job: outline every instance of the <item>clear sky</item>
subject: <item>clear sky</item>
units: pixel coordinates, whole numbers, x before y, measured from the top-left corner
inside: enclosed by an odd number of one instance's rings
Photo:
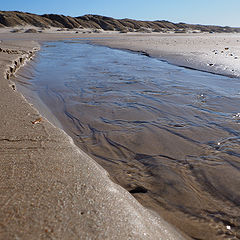
[[[79,16],[87,14],[95,14],[113,17],[116,18],[129,18],[141,20],[166,20],[174,22],[196,23],[203,24],[208,24],[240,27],[240,0],[2,0],[0,6],[0,10],[14,10],[34,13],[38,14],[53,13],[75,16]]]

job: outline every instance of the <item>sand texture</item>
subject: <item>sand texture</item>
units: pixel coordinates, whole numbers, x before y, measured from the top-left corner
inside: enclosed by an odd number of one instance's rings
[[[2,168],[1,181],[3,194],[1,198],[3,209],[1,217],[1,223],[3,238],[9,238],[38,239],[38,236],[68,239],[82,238],[105,239],[160,239],[165,223],[156,224],[155,219],[124,190],[110,181],[106,172],[91,159],[72,144],[71,140],[65,133],[49,124],[44,118],[40,119],[39,113],[32,109],[26,101],[15,91],[12,83],[3,78],[6,74],[1,75],[1,114],[2,118],[1,137],[1,159]],[[225,75],[240,76],[240,62],[239,34],[113,34],[109,33],[101,34],[73,34],[66,32],[60,34],[49,30],[48,33],[1,33],[0,38],[2,48],[28,50],[38,46],[30,40],[41,42],[72,38],[95,38],[91,43],[139,52],[182,66]],[[162,182],[170,176],[169,172],[178,175],[184,173],[184,178],[177,179],[184,184],[188,183],[189,191],[182,194],[183,198],[177,204],[186,204],[195,211],[199,202],[205,205],[207,209],[215,209],[203,215],[210,221],[200,220],[201,212],[190,211],[184,214],[178,213],[171,209],[165,208],[164,203],[175,202],[177,198],[169,192],[162,204],[160,214],[170,222],[197,239],[201,236],[205,239],[224,239],[219,237],[235,234],[237,239],[236,232],[239,228],[239,209],[235,205],[224,200],[219,201],[206,192],[206,196],[199,194],[202,186],[193,186],[194,179],[187,174],[192,171],[191,166],[181,162],[177,162],[163,169]],[[195,172],[200,181],[204,182],[200,171],[206,171],[211,187],[220,189],[222,184],[226,187],[221,190],[227,194],[235,191],[232,187],[227,187],[231,181],[221,178],[221,173],[231,171],[220,166],[216,174],[212,168],[207,167],[201,168],[200,163]],[[1,52],[1,69],[25,53],[11,53]],[[156,210],[159,206],[159,202],[152,204],[151,199],[140,194],[134,196],[145,206]],[[234,156],[234,165],[239,162],[238,156]],[[120,180],[124,183],[126,177],[119,175]],[[235,233],[228,230],[229,224],[234,229]],[[140,161],[137,158],[134,164],[138,165]],[[231,177],[237,176],[237,169]],[[204,133],[199,133],[200,140]],[[182,221],[187,214],[187,221]],[[195,151],[199,151],[193,147],[188,146]],[[172,239],[164,236],[161,239]],[[167,142],[174,139],[166,138]],[[10,76],[12,70],[8,68]],[[239,183],[236,179],[235,186]],[[10,39],[15,41],[3,41]],[[161,150],[167,151],[167,147]],[[132,172],[134,176],[139,174]],[[139,182],[144,178],[140,177]]]
[[[91,31],[81,30],[76,34],[74,30],[70,32],[66,31],[59,33],[56,28],[51,28],[42,33],[9,33],[10,29],[6,28],[0,29],[1,39],[11,39],[45,41],[51,41],[65,39],[78,38],[82,40],[92,38],[91,42],[96,44],[108,46],[114,48],[125,49],[138,52],[167,61],[170,63],[186,67],[223,75],[239,77],[240,75],[240,33],[226,34],[222,33],[216,34],[209,34],[205,33],[201,34],[158,34],[160,33],[146,34],[128,33],[126,34],[114,33],[110,31],[102,33],[91,33]],[[28,30],[30,26],[23,27],[23,31]],[[86,34],[81,33],[84,31]]]
[[[15,65],[22,63],[21,57],[31,57],[33,48],[39,48],[38,43],[31,41],[1,41],[0,64],[1,71],[0,82],[0,114],[1,118],[0,137],[0,187],[1,191],[0,204],[1,208],[0,217],[0,239],[7,239],[183,239],[175,230],[162,220],[154,216],[140,205],[127,191],[110,181],[107,172],[73,144],[71,138],[62,131],[56,128],[45,119],[41,117],[37,111],[29,105],[23,97],[15,89],[15,85],[8,79],[15,70]]]
[[[238,142],[239,128],[238,124],[232,123],[225,120],[218,125],[218,119],[210,117],[210,112],[224,112],[226,107],[224,97],[219,96],[211,103],[210,97],[206,102],[207,106],[203,106],[205,100],[199,104],[204,111],[189,111],[185,108],[181,108],[180,102],[188,102],[189,106],[194,105],[194,101],[191,102],[191,96],[187,94],[182,99],[176,93],[176,97],[160,97],[160,104],[155,104],[151,106],[172,116],[182,116],[182,112],[185,111],[185,116],[187,120],[195,118],[200,121],[206,118],[210,125],[198,123],[189,128],[181,128],[181,124],[174,129],[171,124],[166,127],[165,122],[160,123],[152,128],[152,133],[141,142],[143,155],[132,156],[134,164],[122,171],[133,175],[137,185],[144,183],[144,187],[150,191],[144,194],[135,194],[135,196],[143,205],[151,208],[158,212],[170,222],[195,239],[224,239],[228,237],[232,239],[239,239],[240,212],[238,199],[240,195]],[[213,73],[238,77],[240,76],[240,34],[204,34],[174,35],[149,35],[117,37],[110,39],[95,40],[94,43],[116,48],[129,50],[158,58],[177,65]],[[126,146],[118,136],[110,138],[121,146],[125,146],[135,153],[139,153],[139,147],[136,152],[133,144]],[[123,178],[117,177],[123,186],[129,189],[129,176]],[[237,103],[238,97],[231,104],[226,112],[231,114],[231,108]],[[151,143],[159,138],[159,147],[154,148]],[[133,165],[142,171],[129,171]],[[212,145],[211,141],[217,141],[216,146]],[[132,110],[132,115],[137,116],[136,111]],[[203,147],[208,141],[210,146]],[[158,132],[158,136],[154,137],[154,132]],[[232,86],[225,85],[226,90]],[[218,80],[218,84],[226,84]],[[122,153],[127,148],[121,148]],[[233,110],[238,111],[237,105]],[[236,129],[231,133],[230,128]],[[151,158],[152,166],[148,163]],[[157,191],[161,197],[155,195]],[[134,143],[131,138],[129,143]],[[164,91],[164,82],[162,87]]]
[[[96,43],[105,45],[116,48],[128,49],[130,50],[143,52],[153,57],[157,57],[170,63],[191,68],[218,74],[233,76],[240,76],[240,34],[185,34],[176,35],[178,34],[160,35],[146,35],[136,36],[128,35],[124,37],[119,36],[113,39],[103,39],[95,41]]]

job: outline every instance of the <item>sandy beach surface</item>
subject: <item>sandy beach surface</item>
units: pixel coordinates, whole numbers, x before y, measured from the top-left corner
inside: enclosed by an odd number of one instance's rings
[[[240,76],[240,34],[170,34],[148,35],[128,35],[123,37],[119,36],[114,39],[104,39],[93,41],[97,43],[116,48],[128,49],[134,51],[141,51],[151,56],[160,58],[160,59],[168,61],[169,63],[218,74],[233,76]]]
[[[62,131],[56,128],[45,119],[41,117],[37,111],[27,103],[20,93],[15,90],[15,86],[7,79],[17,66],[23,63],[24,59],[31,57],[33,49],[39,47],[37,43],[32,41],[5,41],[0,43],[1,51],[0,107],[1,123],[0,133],[1,165],[1,179],[0,184],[1,194],[0,203],[1,207],[0,220],[0,239],[7,239],[183,239],[177,232],[164,221],[152,214],[138,203],[128,192],[112,182],[109,178],[107,172],[73,144],[71,138]]]
[[[91,33],[91,31],[79,29],[78,31],[70,31],[58,32],[57,29],[49,29],[42,33],[11,33],[11,28],[0,29],[1,39],[27,40],[46,41],[52,41],[62,39],[72,39],[70,38],[88,39],[97,44],[116,48],[142,52],[148,55],[159,58],[173,64],[186,67],[223,75],[234,76],[240,76],[240,69],[239,65],[240,59],[240,34],[236,33],[227,34],[225,33],[217,33],[213,34],[209,33],[175,34],[168,34],[148,33],[150,34],[132,33],[122,34],[117,32],[113,33],[111,31],[99,33]]]
[[[5,31],[0,34],[0,58],[1,69],[0,90],[0,110],[2,118],[0,131],[1,167],[1,193],[0,203],[2,207],[0,218],[1,238],[6,239],[103,239],[183,239],[188,237],[183,237],[164,221],[147,210],[141,205],[125,190],[110,180],[107,172],[73,144],[71,138],[62,131],[51,124],[36,111],[16,90],[16,86],[11,80],[11,75],[15,70],[15,66],[22,64],[24,57],[31,58],[34,51],[39,49],[39,42],[76,38],[95,38],[92,43],[111,47],[136,51],[165,60],[173,64],[220,74],[235,76],[240,76],[240,59],[239,34],[194,34],[188,35],[168,34],[102,34],[48,33],[9,33]],[[218,237],[211,235],[211,230],[206,231],[206,239],[222,239],[229,231],[227,222]],[[204,223],[198,231],[195,236],[203,235]],[[174,214],[170,214],[171,221],[174,225]],[[147,200],[142,198],[142,203],[148,206]],[[181,215],[177,216],[179,222]]]

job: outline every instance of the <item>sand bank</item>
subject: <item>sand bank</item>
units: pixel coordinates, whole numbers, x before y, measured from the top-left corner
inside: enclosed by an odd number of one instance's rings
[[[26,30],[30,27],[25,27],[20,33],[11,33],[12,28],[4,28],[0,29],[1,39],[26,40],[47,41],[72,38],[87,39],[91,38],[96,40],[91,40],[94,43],[111,47],[146,53],[148,55],[159,58],[173,64],[186,67],[223,75],[240,77],[240,34],[234,33],[227,34],[225,33],[218,33],[214,34],[206,33],[179,34],[145,33],[134,33],[120,34],[122,33],[108,31],[100,33],[95,33],[88,29],[85,30],[81,29],[70,31],[66,31],[58,32],[57,28],[48,29],[41,33],[22,33]]]
[[[115,48],[128,49],[134,51],[138,51],[143,52],[151,56],[159,58],[173,64],[190,68],[196,69],[213,73],[231,76],[240,76],[240,34],[172,34],[149,34],[133,35],[129,34],[124,36],[119,35],[110,39],[102,39],[94,41],[94,43],[100,44]]]
[[[111,181],[108,176],[107,172],[73,144],[72,139],[61,130],[55,127],[43,118],[39,114],[24,98],[16,89],[11,80],[11,74],[24,62],[24,58],[31,58],[33,53],[39,46],[35,41],[1,41],[0,64],[1,71],[0,82],[0,110],[1,120],[0,135],[1,179],[0,183],[1,193],[0,203],[1,207],[0,220],[0,239],[7,239],[127,239],[184,239],[162,219],[153,215],[143,207],[125,190]],[[32,36],[33,40],[39,36]]]

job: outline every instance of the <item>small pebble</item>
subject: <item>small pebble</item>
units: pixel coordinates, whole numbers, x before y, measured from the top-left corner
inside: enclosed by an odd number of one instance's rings
[[[240,117],[240,113],[236,113],[238,114],[234,114],[233,117],[234,118],[239,118]]]
[[[42,120],[41,116],[40,118],[39,118],[34,121],[32,121],[32,124],[36,124],[41,122]]]

